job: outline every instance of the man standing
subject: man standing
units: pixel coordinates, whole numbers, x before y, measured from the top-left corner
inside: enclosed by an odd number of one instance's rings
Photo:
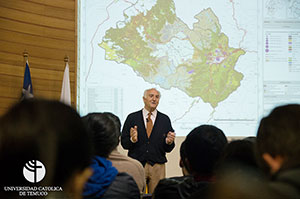
[[[159,180],[165,178],[165,164],[167,161],[166,156],[166,152],[171,152],[175,145],[174,141],[175,137],[175,134],[168,116],[156,110],[161,96],[159,91],[152,87],[151,89],[145,90],[143,98],[144,104],[144,108],[136,112],[129,114],[125,122],[122,130],[121,143],[124,149],[129,149],[128,155],[133,158],[141,162],[145,170],[145,175],[149,193],[153,193],[154,190]]]

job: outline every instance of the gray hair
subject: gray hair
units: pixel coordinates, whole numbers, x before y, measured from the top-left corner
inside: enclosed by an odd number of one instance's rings
[[[146,89],[144,92],[144,95],[142,96],[147,97],[146,94],[147,96],[148,91],[152,90],[156,90],[159,94],[159,98],[161,98],[161,94],[160,91],[155,88],[148,88],[150,89]]]

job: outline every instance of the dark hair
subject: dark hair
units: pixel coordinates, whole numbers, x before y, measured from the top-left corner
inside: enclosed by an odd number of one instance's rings
[[[119,134],[117,135],[119,136],[121,135],[120,130],[121,132],[121,122],[119,118],[120,117],[118,117],[112,113],[110,112],[104,112],[103,114],[105,115],[114,122],[115,125],[117,130],[119,131],[115,133]]]
[[[181,143],[180,150],[180,157],[181,159],[185,159],[186,157],[185,141],[185,140]]]
[[[185,140],[181,143],[180,150],[180,160],[179,165],[181,168],[185,168],[188,173],[190,173],[191,172],[186,161],[187,155],[186,153]]]
[[[26,181],[22,173],[25,163],[32,160],[38,160],[43,163],[46,169],[46,175],[39,185],[52,186],[62,186],[66,185],[74,173],[89,167],[92,155],[89,141],[86,130],[77,112],[72,108],[57,101],[42,100],[34,99],[29,99],[21,102],[12,107],[0,120],[0,157],[1,167],[0,172],[1,180],[1,187],[6,186],[24,186],[33,184]]]
[[[86,124],[87,130],[92,140],[94,147],[95,155],[107,158],[112,151],[117,147],[119,143],[120,131],[120,127],[119,120],[116,116],[111,113],[89,113],[89,114],[85,116],[82,118],[85,124]]]
[[[210,125],[201,125],[201,126],[194,128],[187,136],[185,140],[185,146],[187,159],[188,159],[191,171],[200,175],[212,175],[214,168],[222,153],[224,148],[227,143],[227,139],[222,130],[214,126]]]
[[[285,158],[283,163],[282,168],[286,167],[287,168],[300,165],[300,146],[299,142],[300,138],[300,104],[291,104],[289,105],[279,106],[272,110],[270,114],[266,117],[261,120],[258,130],[257,135],[257,150],[259,157],[264,153],[268,153],[274,157],[277,155],[279,155]]]
[[[221,158],[220,162],[220,166],[229,166],[238,165],[256,168],[257,164],[254,150],[255,144],[255,137],[251,137],[253,138],[247,138],[240,140],[234,140],[228,143],[224,150],[224,153]]]

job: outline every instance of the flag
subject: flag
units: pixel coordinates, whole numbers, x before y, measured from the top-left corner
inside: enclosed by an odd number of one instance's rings
[[[23,87],[22,92],[22,99],[34,98],[33,97],[33,90],[31,78],[29,66],[28,60],[27,59],[26,63],[24,75]]]
[[[71,92],[70,88],[69,71],[69,66],[67,61],[66,63],[63,79],[61,93],[60,101],[66,104],[71,106]]]

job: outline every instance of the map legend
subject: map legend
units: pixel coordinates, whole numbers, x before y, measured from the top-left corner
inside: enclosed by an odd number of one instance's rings
[[[266,35],[265,57],[265,59],[266,62],[286,63],[287,57],[287,47],[283,48],[283,46],[287,46],[286,38],[285,35],[287,34],[283,33],[273,32],[267,32]]]
[[[288,37],[288,57],[289,71],[294,72],[300,72],[300,57],[299,59],[300,53],[300,32],[293,32],[295,33],[291,33]]]
[[[270,31],[266,31],[265,36],[265,47],[264,51],[265,63],[267,67],[277,68],[280,67],[287,67],[288,71],[289,72],[293,73],[294,72],[300,72],[300,32],[296,32]]]

